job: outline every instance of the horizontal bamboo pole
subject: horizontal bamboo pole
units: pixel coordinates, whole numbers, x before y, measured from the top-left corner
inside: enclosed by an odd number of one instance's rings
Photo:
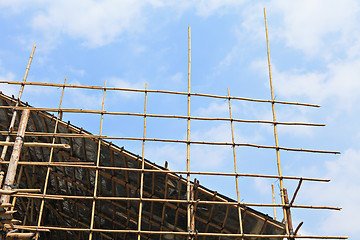
[[[35,233],[7,233],[6,235],[6,239],[30,239],[34,237]]]
[[[25,142],[24,141],[23,146],[28,147],[45,147],[62,148],[70,148],[70,145],[66,144],[55,144],[49,143],[31,142]],[[10,142],[0,141],[0,146],[13,146],[14,144],[14,142]]]
[[[326,236],[304,235],[286,235],[254,234],[243,234],[215,233],[209,232],[211,233],[205,233],[199,232],[193,235],[201,236],[205,236],[228,237],[233,237],[237,238],[241,237],[254,238],[252,237],[263,238],[287,238],[291,237],[293,238],[314,239],[348,239],[348,236]],[[122,233],[137,233],[150,234],[165,235],[163,234],[170,235],[179,235],[190,236],[189,232],[159,231],[152,231],[140,230],[142,231],[135,230],[113,229],[92,229],[93,232]],[[44,229],[62,231],[74,231],[87,232],[91,230],[87,228],[79,228],[61,227],[41,226],[37,229]],[[14,227],[19,228],[17,229],[32,231],[36,231],[37,226],[29,226],[15,225]]]
[[[189,173],[192,175],[206,175],[221,176],[225,176],[252,177],[269,178],[278,179],[283,178],[281,179],[296,180],[311,181],[326,182],[330,182],[330,179],[310,178],[306,177],[286,176],[270,175],[258,174],[236,173],[212,172],[192,171],[186,172],[188,171],[176,171],[157,169],[144,169],[144,170],[136,168],[117,167],[101,166],[93,166],[93,162],[76,162],[76,164],[73,162],[57,162],[51,163],[43,162],[19,161],[19,165],[40,166],[47,166],[72,167],[76,167],[92,169],[97,169],[95,168],[106,170],[124,171],[145,172],[151,172],[167,174],[185,174]],[[0,163],[1,164],[8,164],[8,161],[4,161]]]
[[[274,103],[291,105],[295,105],[313,107],[320,107],[320,105],[304,103],[291,102],[283,101],[273,101],[269,100],[257,99],[238,97],[224,96],[208,94],[198,93],[179,92],[175,91],[157,90],[134,89],[128,88],[107,87],[99,86],[88,86],[84,85],[64,84],[48,83],[32,82],[28,82],[22,83],[24,82],[8,81],[0,81],[0,83],[6,84],[25,85],[41,86],[54,87],[58,87],[77,88],[86,89],[109,90],[122,91],[137,92],[144,93],[145,91],[149,93],[160,93],[180,95],[191,96],[197,96],[215,98],[226,99],[230,99],[255,102]]]
[[[214,201],[210,201],[194,200],[195,201],[187,200],[169,199],[151,198],[131,198],[127,197],[101,196],[97,196],[95,200],[101,200],[124,201],[137,201],[160,202],[176,203],[195,204],[208,204],[229,205],[238,206],[236,205],[245,206],[268,207],[285,207],[300,208],[321,209],[338,210],[342,209],[338,207],[322,206],[298,205],[280,204],[273,204],[251,203],[225,202]],[[88,196],[66,195],[55,195],[45,194],[47,195],[39,194],[35,194],[27,193],[29,194],[22,193],[19,193],[12,195],[17,197],[40,198],[47,198],[49,197],[54,198],[56,197],[66,199],[74,199],[93,200],[95,196]]]
[[[17,165],[21,165],[38,166],[56,166],[65,167],[69,166],[74,167],[85,167],[83,168],[90,166],[90,168],[97,168],[95,167],[93,162],[51,162],[50,164],[47,162],[38,162],[26,161],[22,161]],[[1,161],[0,164],[9,164],[9,161]]]
[[[247,143],[241,143],[221,142],[217,142],[197,141],[193,141],[181,140],[171,139],[149,138],[122,137],[114,137],[95,135],[87,135],[89,138],[96,138],[93,136],[96,136],[102,139],[108,139],[127,140],[144,141],[165,142],[180,143],[184,143],[208,145],[213,145],[238,146],[259,148],[268,149],[277,149],[287,151],[293,151],[302,152],[317,153],[336,154],[340,154],[340,152],[338,151],[319,150],[309,149],[292,148],[284,147],[280,147],[264,145],[260,145]],[[24,143],[24,146],[31,146],[31,144],[46,144],[43,146],[47,146],[47,143]],[[66,144],[59,144],[62,145],[66,145],[65,148],[69,147],[70,149],[70,146]],[[49,147],[53,146],[50,143]],[[6,144],[10,144],[12,143],[8,143],[4,142]],[[85,137],[86,135],[83,135],[80,137],[84,136]],[[3,142],[0,142],[0,146],[1,144]],[[61,136],[63,135],[59,135],[57,136]],[[72,135],[68,135],[66,136],[70,136]],[[50,134],[53,135],[55,134]]]
[[[217,121],[229,121],[247,123],[260,123],[267,124],[286,125],[309,126],[327,126],[324,124],[315,123],[293,122],[284,122],[261,120],[250,120],[230,118],[206,117],[200,117],[177,115],[150,114],[139,113],[123,112],[113,112],[96,110],[82,109],[68,109],[46,108],[38,108],[25,106],[16,107],[17,110],[29,109],[33,111],[61,112],[66,113],[78,113],[101,114],[111,115],[132,116],[144,117],[163,118],[171,118],[182,119],[201,120],[212,121],[210,120]],[[16,108],[13,106],[0,106],[0,108],[7,109]]]

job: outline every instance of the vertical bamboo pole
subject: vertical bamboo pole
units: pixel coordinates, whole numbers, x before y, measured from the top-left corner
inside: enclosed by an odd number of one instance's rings
[[[18,105],[21,99],[25,84],[22,84],[20,88],[18,96],[18,100],[16,103],[12,117],[9,128],[9,133],[11,132],[14,126],[17,115],[16,107],[18,107]],[[23,79],[23,83],[24,83],[26,82],[28,73],[30,68],[30,67],[33,57],[36,47],[35,43],[34,45],[29,59],[27,66]],[[8,147],[8,146],[4,145],[3,148],[0,161],[4,161]],[[5,141],[8,142],[10,141],[10,135],[8,135]]]
[[[140,240],[141,236],[140,231],[141,233],[141,224],[142,210],[143,204],[142,200],[143,196],[144,180],[144,171],[141,172],[140,189],[140,199],[139,206],[138,225],[138,238],[136,239]],[[147,100],[147,84],[145,84],[145,97],[144,116],[144,126],[143,133],[142,152],[142,170],[144,170],[145,166],[145,161],[144,157],[145,151],[145,146],[146,128],[146,118]]]
[[[190,133],[190,108],[191,78],[191,27],[188,27],[188,87],[187,108],[188,112],[187,129],[187,201],[189,202],[191,198],[190,185]],[[194,239],[192,233],[193,233],[193,229],[191,229],[191,205],[192,204],[188,203],[187,208],[187,226],[190,236],[189,234],[189,239]]]
[[[45,196],[47,192],[47,188],[49,180],[50,174],[51,169],[50,164],[52,161],[54,152],[54,148],[52,146],[50,150],[49,160],[48,164],[47,169],[44,186],[43,195],[44,196]],[[65,91],[66,77],[65,78],[64,83],[60,100],[57,116],[55,124],[54,132],[56,135],[57,131],[60,113],[64,92]],[[40,227],[42,219],[44,208],[45,203],[45,199],[44,197],[41,201],[38,220],[37,227]],[[39,234],[40,233],[36,232],[35,239],[36,240],[39,238]],[[53,137],[52,142],[52,144],[54,144],[57,138]],[[33,211],[33,207],[31,210]]]
[[[280,160],[280,153],[278,141],[277,129],[276,120],[275,107],[274,96],[272,78],[271,68],[270,55],[269,45],[268,32],[267,24],[266,11],[264,7],[265,28],[266,32],[267,50],[268,64],[269,72],[269,76],[271,92],[272,108],[273,120],[274,124],[273,125],[275,141],[276,149],[277,163],[278,173],[279,177],[282,177],[281,165]],[[284,179],[280,178],[280,188],[281,198],[282,204],[285,204],[284,193],[284,187],[283,180]],[[283,211],[284,219],[286,227],[286,233],[289,234],[289,230],[286,211],[285,207],[283,207]]]
[[[273,204],[275,204],[275,202],[276,204],[275,199],[274,184],[271,184],[272,188],[272,196]],[[276,220],[277,219],[276,212],[276,207],[273,208],[274,214],[274,219]]]
[[[4,177],[4,171],[1,171],[0,174],[0,188],[2,188],[2,185]]]
[[[29,109],[24,109],[22,112],[17,135],[14,144],[12,153],[8,167],[7,172],[3,186],[3,190],[11,190],[14,183],[19,159],[21,152],[22,147],[24,142],[24,138],[30,111]],[[10,197],[10,195],[2,195],[1,198],[1,202],[4,203],[9,203]]]
[[[232,141],[233,145],[232,147],[233,151],[234,167],[235,174],[237,174],[237,162],[236,158],[235,139],[233,126],[232,113],[229,88],[228,88],[229,106],[230,121],[231,125]],[[240,230],[240,234],[243,234],[243,227],[241,211],[240,205],[237,206],[238,211],[239,223]],[[240,203],[239,188],[238,175],[236,175],[235,177],[237,196],[237,200],[238,204]]]
[[[93,196],[92,206],[91,217],[90,227],[89,240],[91,240],[93,236],[93,232],[95,212],[96,203],[97,191],[98,186],[99,170],[100,169],[96,168],[95,175],[94,189]],[[103,115],[105,99],[106,91],[106,80],[105,82],[105,86],[103,95],[102,108],[101,119],[99,135],[101,136],[102,132],[103,120],[104,115]],[[100,158],[101,142],[103,142],[99,138],[98,145],[97,158],[96,163],[96,167],[99,167],[100,162]]]
[[[288,189],[284,188],[284,192],[285,204],[289,205],[287,208],[286,206],[286,211],[288,220],[288,224],[289,232],[292,236],[294,232],[293,229],[291,214],[290,208],[288,196],[287,190]],[[293,240],[295,239],[291,237],[291,238],[288,239]]]

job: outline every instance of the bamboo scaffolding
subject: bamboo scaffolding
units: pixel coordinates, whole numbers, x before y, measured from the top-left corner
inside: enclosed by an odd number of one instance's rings
[[[140,189],[140,198],[141,200],[143,198],[144,182],[144,177],[145,161],[144,157],[145,153],[145,147],[146,127],[146,120],[147,100],[147,92],[145,91],[145,95],[144,114],[144,118],[143,137],[144,139],[142,143],[142,151],[141,170]],[[141,220],[142,214],[143,202],[140,200],[139,205],[138,224],[138,228],[139,234],[137,235],[137,239],[140,240],[141,236],[140,234],[141,228]],[[147,89],[147,84],[145,84],[145,90]]]
[[[172,199],[150,198],[145,198],[125,197],[103,196],[96,196],[95,199],[98,200],[124,201],[138,201],[157,202],[178,203],[193,204],[197,203],[198,204],[208,204],[210,205],[215,204],[222,205],[237,206],[239,205],[243,207],[247,206],[262,207],[284,207],[301,208],[316,209],[341,210],[341,207],[322,206],[302,205],[294,205],[290,206],[289,204],[274,204],[252,203],[248,203],[240,202],[240,203],[229,201],[225,202],[217,201],[211,201],[193,200],[195,201],[187,200]],[[21,193],[16,193],[12,196],[29,198],[60,199],[72,199],[93,200],[95,196],[89,196],[67,195],[53,195],[49,194],[43,195],[44,194]]]
[[[274,94],[273,87],[271,70],[270,53],[269,45],[268,32],[266,13],[266,11],[264,7],[264,12],[265,26],[266,34],[267,52],[268,66],[269,74],[270,88],[271,92],[272,108],[273,121],[276,122],[276,115],[275,111]],[[281,178],[279,179],[280,185],[281,201],[284,206],[283,209],[284,221],[286,228],[286,234],[289,235],[290,233],[287,211],[285,207],[285,201],[284,190],[283,179]],[[277,130],[277,126],[275,123],[273,126],[274,130],[274,134],[276,149],[277,164],[278,172],[279,177],[283,176],[282,175],[280,159],[280,151],[278,140]]]
[[[237,238],[241,237],[245,237],[252,238],[250,237],[267,238],[282,238],[291,237],[309,239],[348,239],[348,236],[326,236],[304,235],[273,235],[265,234],[261,235],[257,234],[239,234],[217,233],[203,233],[199,232],[196,236],[216,236],[233,237]],[[166,234],[177,235],[182,235],[186,236],[190,235],[189,232],[162,231],[146,231],[144,230],[140,232],[146,234],[153,234],[162,235]],[[76,231],[89,232],[91,229],[80,228],[76,228],[54,227],[49,226],[47,227],[41,227],[38,229],[43,229],[63,231]],[[131,230],[109,229],[92,229],[92,232],[125,233],[138,233],[138,230]],[[31,231],[35,231],[37,226],[28,226],[14,225],[19,229]]]
[[[229,121],[247,123],[275,124],[280,125],[284,125],[307,126],[326,126],[325,124],[317,123],[293,122],[278,122],[263,120],[257,120],[235,119],[215,117],[203,117],[189,116],[177,115],[155,114],[146,114],[146,117],[158,118],[162,118],[188,119],[194,120],[217,121]],[[63,108],[60,113],[66,113],[101,114],[111,115],[130,116],[144,117],[145,114],[141,113],[123,112],[102,111],[96,110],[87,109],[83,109]],[[59,110],[55,108],[30,107],[32,106],[21,106],[16,108],[19,110],[28,109],[32,111],[37,111],[56,112]],[[13,109],[13,106],[0,106],[0,109]]]
[[[11,132],[14,127],[15,122],[17,114],[16,107],[18,107],[19,104],[21,99],[25,84],[24,86],[25,81],[26,82],[28,74],[33,57],[36,47],[35,43],[34,45],[27,65],[26,70],[24,75],[23,80],[21,83],[21,85],[18,96],[18,101],[15,103],[14,110],[11,120],[9,128],[9,132]],[[4,145],[1,155],[0,161],[6,160],[5,159],[5,158],[8,147],[7,145]],[[10,137],[9,134],[6,138],[5,142],[9,142],[10,141]]]
[[[99,169],[96,169],[95,172],[95,177],[94,186],[93,197],[92,206],[90,228],[89,240],[92,240],[93,234],[92,230],[94,225],[95,210],[96,204],[97,195],[98,183],[99,173]],[[96,167],[98,167],[100,165],[100,161],[101,143],[101,138],[98,142],[98,146],[96,163]],[[104,116],[105,115],[101,114],[101,118],[99,134],[100,135],[102,134],[103,120]],[[104,111],[106,89],[104,89],[103,95],[102,106],[102,111]],[[107,80],[106,82],[105,80],[105,87],[106,87]]]
[[[231,132],[233,147],[232,145],[233,152],[234,168],[235,178],[236,188],[237,198],[237,202],[240,204],[239,185],[237,171],[236,148],[235,150],[235,139],[234,132],[233,121],[230,121],[231,127]],[[237,207],[238,212],[239,224],[240,234],[242,234],[244,233],[243,229],[243,225],[241,211],[240,206],[239,204]],[[232,118],[232,112],[231,105],[230,92],[228,87],[227,91],[228,89],[229,102],[228,100],[229,106],[229,114],[231,120]]]
[[[54,129],[54,133],[57,133],[58,126],[60,119],[59,120],[61,106],[62,104],[65,88],[64,86],[62,89],[62,91],[60,101],[58,109],[58,112],[56,120]],[[45,199],[44,197],[41,201],[39,213],[38,218],[37,227],[40,227],[41,225],[44,208],[45,203]],[[50,174],[51,167],[48,165],[47,168],[44,186],[43,191],[43,196],[45,196],[47,192],[47,190]],[[52,163],[54,151],[54,147],[51,147],[50,152],[50,154],[48,164],[50,164]],[[39,234],[40,233],[36,232],[35,239],[36,240],[39,238]],[[54,136],[52,139],[52,144],[55,144],[56,139]],[[64,85],[66,84],[66,78],[65,76]]]
[[[311,149],[294,148],[274,146],[265,145],[261,145],[248,143],[235,143],[235,146],[250,147],[258,148],[273,149],[277,149],[287,151],[307,152],[314,153],[337,154],[341,153],[338,151],[319,150]],[[151,138],[145,138],[146,142],[147,141],[160,142],[185,143],[186,145],[188,142],[192,144],[215,145],[224,145],[233,146],[233,143],[225,142],[221,142],[199,141],[192,141],[173,139]],[[120,140],[139,141],[143,141],[144,138],[128,137],[111,137],[104,135],[77,135],[80,137],[89,138],[93,138],[93,139],[97,138],[106,139]],[[68,137],[77,136],[76,134],[72,135],[64,134],[46,134],[43,136],[53,136]],[[39,143],[39,147],[40,146],[53,146],[46,143]],[[61,147],[68,148],[68,145],[53,145]],[[38,144],[38,143],[24,143],[27,145],[31,146],[31,144]],[[39,135],[34,134],[35,137]],[[108,142],[103,144],[109,144]]]
[[[13,84],[18,85],[20,84],[38,86],[57,87],[78,88],[87,89],[108,90],[127,91],[144,93],[145,91],[144,89],[122,88],[113,87],[91,86],[81,85],[65,84],[67,85],[61,84],[49,83],[31,82],[21,83],[23,82],[9,81],[0,81],[0,84]],[[295,102],[279,101],[275,101],[260,99],[256,99],[239,97],[231,96],[231,99],[236,100],[248,101],[253,102],[271,103],[273,102],[279,104],[294,105],[312,107],[319,107],[321,106],[316,104],[302,103]],[[147,90],[148,93],[160,93],[180,95],[184,95],[188,96],[189,94],[188,92],[167,91],[165,90]],[[190,97],[191,96],[207,97],[212,98],[227,99],[230,97],[226,96],[216,95],[200,93],[190,93]]]
[[[144,169],[144,170],[136,168],[117,167],[99,166],[94,166],[92,162],[54,162],[50,163],[44,162],[30,162],[20,161],[18,165],[39,166],[46,166],[71,167],[75,167],[92,169],[113,170],[123,171],[128,172],[126,171],[145,172],[157,173],[172,174],[187,174],[187,171],[175,171],[160,169]],[[330,179],[311,178],[305,177],[288,176],[268,175],[258,174],[236,173],[214,172],[188,171],[192,175],[211,175],[215,176],[246,177],[257,177],[262,178],[281,179],[279,178],[290,180],[316,181],[317,182],[330,182]],[[9,164],[8,160],[3,162],[0,162],[0,164]]]

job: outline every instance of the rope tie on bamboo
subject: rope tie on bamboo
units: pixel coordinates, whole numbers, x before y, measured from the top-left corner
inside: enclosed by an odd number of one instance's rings
[[[16,138],[20,138],[24,143],[24,137],[20,135],[16,135]]]
[[[15,184],[8,184],[4,183],[3,186],[6,186],[11,188],[12,189],[16,189],[17,188],[17,184],[13,183]]]

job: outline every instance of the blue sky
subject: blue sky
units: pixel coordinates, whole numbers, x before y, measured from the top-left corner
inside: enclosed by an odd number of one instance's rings
[[[360,6],[358,1],[352,0],[285,1],[277,0],[262,1],[236,0],[182,1],[146,0],[142,1],[116,0],[97,1],[85,0],[75,1],[0,1],[1,36],[0,57],[0,80],[21,81],[33,44],[38,44],[27,81],[62,83],[67,75],[67,83],[103,86],[106,79],[108,86],[142,88],[147,84],[149,89],[187,91],[187,26],[192,27],[192,92],[226,95],[229,87],[231,95],[264,99],[270,99],[263,8],[267,9],[273,77],[276,99],[321,104],[321,109],[276,105],[278,121],[291,121],[325,123],[327,127],[309,127],[279,126],[279,142],[281,146],[342,151],[340,156],[317,154],[281,152],[283,175],[331,178],[331,183],[305,183],[295,203],[301,204],[339,206],[344,208],[341,212],[318,210],[295,210],[293,216],[296,225],[303,220],[302,234],[328,235],[348,235],[351,239],[360,234],[355,215],[360,212],[360,127],[359,123],[360,61],[360,32],[357,25],[360,19]],[[210,147],[192,146],[191,151],[191,170],[233,172],[232,151],[230,147]],[[237,148],[238,171],[263,174],[276,174],[276,156],[273,150]],[[170,169],[186,169],[186,145],[146,143],[145,158],[162,165],[167,159]],[[105,116],[103,134],[110,136],[142,137],[143,118]],[[191,130],[192,140],[217,141],[231,141],[230,123],[226,122],[206,123],[192,120]],[[260,202],[271,203],[271,182],[278,186],[278,181],[240,178],[241,200],[245,202]],[[267,145],[274,145],[272,125],[239,124],[235,125],[236,141]],[[148,94],[148,113],[186,115],[186,97]],[[107,91],[105,111],[143,112],[144,94],[118,93]],[[157,120],[148,118],[148,137],[186,139],[186,120]],[[102,92],[66,88],[63,107],[101,110]],[[58,107],[61,89],[32,87],[26,86],[22,100],[39,107]],[[271,120],[271,105],[236,101],[232,101],[233,118]],[[228,101],[192,97],[191,115],[228,117]],[[64,114],[65,119],[97,135],[101,117],[76,114]],[[201,184],[235,198],[234,179],[224,177],[220,180],[202,177]],[[141,153],[141,143],[119,141],[115,143],[137,154]],[[1,84],[0,91],[17,96],[18,86]],[[292,194],[297,182],[286,181],[285,185]],[[258,209],[272,215],[272,209]],[[281,203],[278,193],[276,202]]]

